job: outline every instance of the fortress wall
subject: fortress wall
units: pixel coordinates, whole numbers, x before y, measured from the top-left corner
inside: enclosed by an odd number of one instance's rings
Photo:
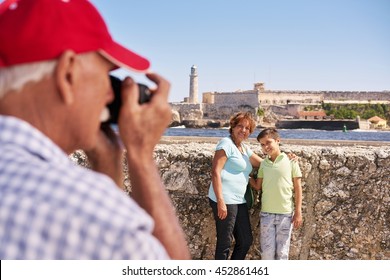
[[[371,101],[375,100],[390,101],[390,91],[373,92],[363,91],[326,91],[324,92],[323,93],[324,99],[331,100],[358,100]]]
[[[257,108],[257,107],[251,104],[252,105],[238,104],[240,105],[234,104],[203,104],[203,118],[207,119],[220,120],[229,120],[231,116],[239,111],[247,111],[252,112],[255,116]]]
[[[300,157],[299,163],[303,174],[303,214],[304,224],[300,229],[293,231],[290,254],[290,259],[330,260],[359,259],[365,260],[372,259],[390,260],[390,179],[388,175],[390,171],[390,144],[384,143],[383,147],[362,145],[358,146],[345,145],[333,146],[329,145],[307,146],[285,144],[281,147],[286,152],[291,151]],[[216,143],[210,140],[202,142],[191,138],[183,142],[166,140],[155,148],[155,155],[165,186],[173,201],[181,224],[185,231],[193,259],[213,259],[216,239],[215,226],[207,196],[209,186],[211,179],[211,163]],[[260,259],[259,246],[259,201],[249,212],[253,231],[254,242],[246,259]],[[79,151],[70,156],[77,164],[88,166],[85,156]],[[262,156],[259,145],[252,141],[248,143],[253,151]],[[124,185],[127,189],[131,188],[124,165],[125,178]]]
[[[260,92],[260,99],[262,100],[267,97],[273,97],[278,100],[279,99],[302,100],[311,99],[321,101],[325,99],[328,100],[353,100],[370,101],[379,100],[386,101],[386,100],[390,101],[390,91],[333,91],[299,91],[267,90],[263,91],[265,92]]]
[[[258,99],[262,105],[281,104],[287,104],[287,101],[294,103],[320,103],[325,100],[332,101],[343,101],[347,100],[354,101],[364,101],[368,102],[377,101],[390,101],[390,91],[375,92],[363,91],[303,91],[269,90],[256,91],[251,91],[218,93],[205,93],[204,99],[207,103],[222,104],[224,105],[229,102],[236,103],[243,102],[249,104],[253,104]],[[253,94],[256,96],[249,97]]]
[[[332,103],[342,102],[355,103],[390,103],[390,91],[376,92],[348,91],[299,91],[277,90],[266,90],[260,88],[257,90],[252,90],[232,92],[207,92],[203,93],[202,103],[198,104],[182,103],[170,103],[175,115],[179,115],[180,120],[179,123],[183,121],[198,121],[203,119],[220,120],[227,120],[235,113],[239,111],[251,111],[255,114],[258,106],[267,107],[273,105],[300,104],[304,105],[311,104],[318,104],[324,101]],[[287,108],[283,114],[286,114],[290,108]]]
[[[182,103],[170,103],[170,105],[172,109],[177,111],[182,110],[201,110],[201,104]]]
[[[204,93],[203,94],[202,99],[202,103],[213,104],[215,102],[214,99],[214,93],[210,92],[206,92]]]
[[[170,105],[174,115],[179,115],[179,119],[178,122],[182,122],[188,120],[198,120],[203,118],[202,109],[202,104],[181,103],[171,103]]]
[[[321,94],[308,92],[290,91],[265,91],[261,92],[259,96],[261,104],[264,106],[274,104],[300,103],[319,103],[323,100],[323,96]]]
[[[239,111],[250,111],[255,114],[259,104],[257,91],[248,91],[244,92],[224,93],[216,93],[212,94],[214,103],[208,104],[203,103],[202,109],[204,118],[210,119],[223,120],[227,120],[235,113]],[[211,100],[209,92],[206,100]]]
[[[257,91],[246,91],[244,92],[238,92],[222,93],[218,93],[214,95],[214,104],[221,106],[227,106],[225,105],[234,106],[245,105],[249,105],[253,107],[257,107],[258,101],[258,95]]]

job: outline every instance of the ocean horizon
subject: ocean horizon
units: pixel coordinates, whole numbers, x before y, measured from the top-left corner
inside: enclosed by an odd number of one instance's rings
[[[279,132],[282,139],[294,139],[317,140],[341,140],[364,141],[379,141],[390,142],[390,131],[370,130],[360,130],[360,129],[343,132],[344,131],[331,131],[308,129],[278,129]],[[194,128],[172,127],[165,130],[164,136],[174,136],[197,137],[217,137],[221,138],[229,135],[228,128]],[[256,128],[249,138],[253,138],[255,139],[262,129]]]

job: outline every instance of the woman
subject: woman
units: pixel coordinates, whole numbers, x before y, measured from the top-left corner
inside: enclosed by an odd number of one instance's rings
[[[254,153],[243,143],[255,129],[255,122],[250,112],[240,112],[231,117],[230,122],[230,136],[221,139],[217,145],[212,164],[212,180],[209,191],[209,200],[214,216],[216,224],[217,240],[215,255],[215,259],[228,259],[230,247],[232,243],[232,236],[235,240],[235,244],[231,259],[238,260],[244,259],[252,243],[253,239],[248,210],[244,196],[248,182],[249,175],[253,168],[259,166],[262,159]]]

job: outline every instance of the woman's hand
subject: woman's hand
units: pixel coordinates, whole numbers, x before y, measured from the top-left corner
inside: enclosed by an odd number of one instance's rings
[[[288,157],[290,160],[291,161],[299,162],[297,161],[299,161],[299,157],[295,154],[290,152],[289,154],[288,152]]]
[[[252,188],[256,189],[256,179],[252,178],[254,177],[249,177],[249,183]]]
[[[218,217],[222,220],[226,218],[227,216],[227,207],[224,201],[223,200],[219,200],[217,203],[218,215]]]

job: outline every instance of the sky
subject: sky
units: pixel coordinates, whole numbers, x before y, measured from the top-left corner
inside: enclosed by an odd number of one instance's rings
[[[153,0],[145,1],[123,0],[91,0],[104,18],[114,40],[149,59],[151,63],[151,70],[165,77],[171,84],[170,102],[179,102],[189,95],[190,72],[191,66],[196,65],[198,72],[199,101],[204,91],[231,92],[238,90],[251,90],[255,82],[264,82],[267,90],[329,90],[352,91],[377,91],[390,90],[390,0],[199,0],[195,1],[175,0]],[[120,77],[127,75],[134,77],[137,81],[151,85],[144,76],[130,71],[119,70],[114,73]]]

